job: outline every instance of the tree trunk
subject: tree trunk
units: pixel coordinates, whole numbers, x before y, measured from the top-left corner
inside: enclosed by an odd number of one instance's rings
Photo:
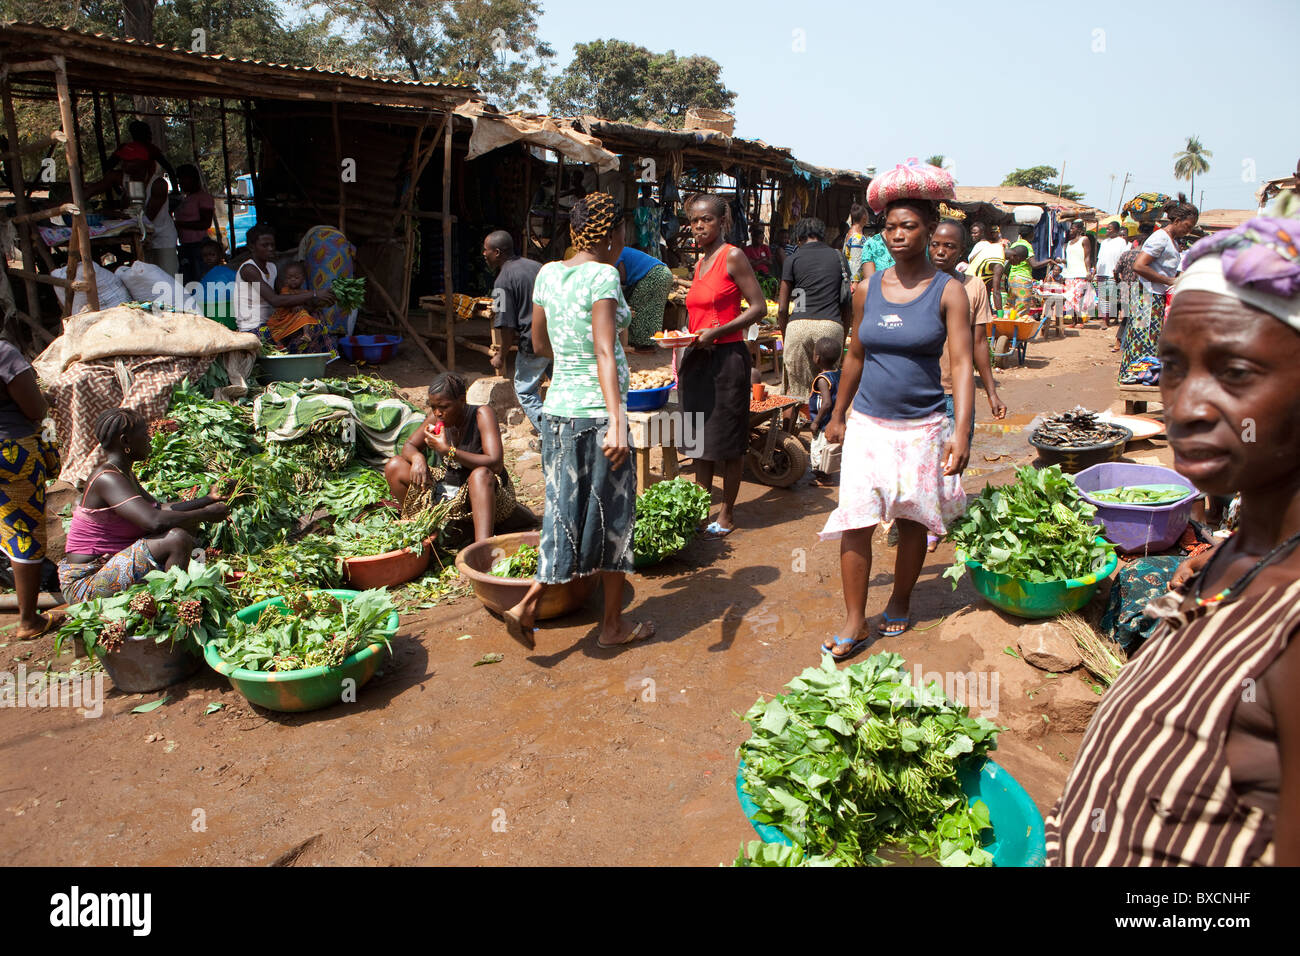
[[[122,0],[124,31],[127,37],[150,43],[154,42],[154,17],[157,0]],[[166,129],[163,118],[155,116],[142,116],[143,121],[147,123],[152,131],[154,144],[165,154],[167,150]],[[159,104],[156,98],[137,95],[132,97],[135,110],[140,113],[156,112]]]

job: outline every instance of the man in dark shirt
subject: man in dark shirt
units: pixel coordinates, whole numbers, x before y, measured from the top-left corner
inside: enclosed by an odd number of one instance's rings
[[[551,375],[551,360],[536,355],[533,351],[531,337],[534,284],[542,263],[515,255],[511,235],[502,229],[485,236],[482,253],[487,263],[497,274],[493,290],[494,327],[500,331],[501,347],[494,349],[490,362],[497,371],[503,371],[505,366],[504,356],[517,341],[518,349],[516,356],[513,381],[519,403],[536,431],[540,434],[540,419],[543,401],[540,391],[542,382]]]

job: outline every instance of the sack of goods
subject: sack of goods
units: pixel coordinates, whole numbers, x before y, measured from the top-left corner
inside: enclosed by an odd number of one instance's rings
[[[955,200],[955,182],[953,176],[944,169],[920,162],[915,158],[909,158],[906,164],[901,164],[872,180],[867,191],[867,201],[872,211],[879,214],[889,202],[898,199]]]

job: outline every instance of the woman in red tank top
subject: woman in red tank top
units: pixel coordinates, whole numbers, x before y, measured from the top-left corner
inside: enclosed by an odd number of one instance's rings
[[[692,198],[687,208],[692,234],[702,252],[686,302],[690,331],[700,337],[684,351],[678,370],[678,392],[683,413],[703,418],[702,437],[696,459],[695,481],[711,493],[714,473],[720,462],[723,479],[723,505],[708,532],[719,537],[735,529],[733,513],[748,445],[751,358],[743,337],[746,329],[766,314],[766,302],[752,267],[742,250],[722,241],[728,212],[725,202],[717,196],[702,193]]]

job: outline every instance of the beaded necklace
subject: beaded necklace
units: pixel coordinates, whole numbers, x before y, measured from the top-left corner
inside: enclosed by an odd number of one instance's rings
[[[1241,590],[1266,566],[1300,542],[1300,532],[1297,532],[1263,556],[1235,582],[1209,598],[1202,598],[1201,594],[1205,580],[1208,576],[1214,561],[1227,547],[1227,542],[1214,555],[1198,577],[1194,595],[1197,607],[1204,607],[1222,602],[1232,594]]]

